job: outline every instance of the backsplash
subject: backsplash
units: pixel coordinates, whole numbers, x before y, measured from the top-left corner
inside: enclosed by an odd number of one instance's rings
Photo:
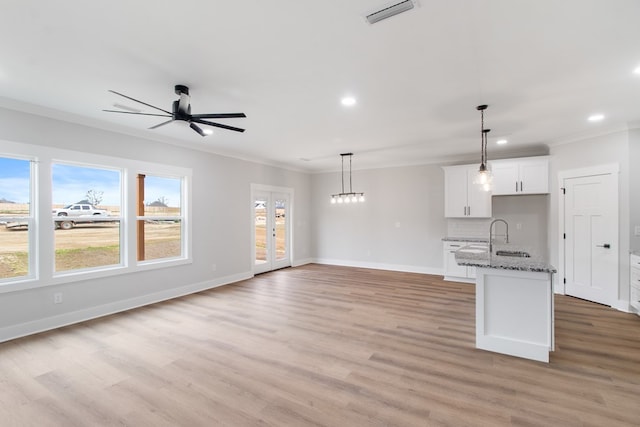
[[[490,224],[493,219],[500,218],[505,219],[509,224],[509,240],[511,244],[525,246],[545,260],[549,253],[547,232],[548,228],[547,220],[549,199],[547,195],[529,195],[527,196],[497,196],[492,198],[492,208],[493,218],[479,219],[451,218],[447,220],[447,237],[455,237],[488,238]],[[495,231],[499,240],[503,238],[504,229],[502,224],[497,224]]]
[[[448,219],[447,237],[465,237],[484,238],[488,238],[488,229],[492,219],[466,219],[463,218],[459,219]]]

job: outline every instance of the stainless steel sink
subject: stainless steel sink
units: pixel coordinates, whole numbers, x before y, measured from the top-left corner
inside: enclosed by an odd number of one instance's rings
[[[501,250],[497,250],[495,254],[498,256],[517,257],[522,257],[526,258],[530,257],[530,254],[526,252],[522,251],[515,251]]]

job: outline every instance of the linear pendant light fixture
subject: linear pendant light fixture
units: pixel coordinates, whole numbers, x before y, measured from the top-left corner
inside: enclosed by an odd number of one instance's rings
[[[353,192],[352,187],[352,174],[351,170],[352,160],[353,153],[341,153],[342,163],[342,188],[341,193],[331,195],[331,204],[340,204],[351,203],[364,202],[365,200],[364,193],[359,193]],[[345,184],[344,163],[345,157],[349,157],[349,192],[345,192]]]
[[[366,15],[366,20],[371,24],[378,22],[414,8],[414,0],[406,0],[398,3],[387,6],[382,9],[372,13]]]
[[[484,129],[484,112],[488,107],[488,105],[481,105],[475,108],[481,112],[481,164],[474,180],[474,184],[480,185],[484,191],[490,191],[492,183],[492,175],[490,169],[488,168],[487,149],[487,135],[490,129]]]

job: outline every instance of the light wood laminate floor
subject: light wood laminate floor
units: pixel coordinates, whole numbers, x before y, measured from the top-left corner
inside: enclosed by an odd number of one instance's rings
[[[0,344],[0,426],[239,426],[640,426],[640,317],[569,297],[556,296],[556,350],[547,364],[487,352],[475,349],[474,285],[442,281],[438,276],[319,265],[310,265],[264,274],[243,282],[17,340]]]

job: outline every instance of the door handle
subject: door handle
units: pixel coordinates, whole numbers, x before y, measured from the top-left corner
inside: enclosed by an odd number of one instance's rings
[[[602,245],[595,245],[598,247],[602,247],[608,249],[610,249],[611,245],[610,247],[610,244],[604,244]]]

